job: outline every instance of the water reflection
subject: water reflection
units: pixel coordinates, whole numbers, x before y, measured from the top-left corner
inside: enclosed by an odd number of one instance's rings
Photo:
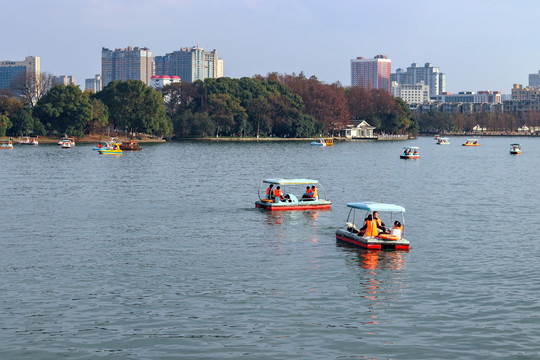
[[[403,273],[406,267],[406,262],[407,252],[355,249],[342,245],[338,245],[351,254],[347,259],[347,264],[348,268],[356,272],[360,280],[358,290],[358,295],[368,301],[367,305],[374,313],[377,308],[394,307],[403,294],[405,286]],[[371,315],[366,324],[372,324],[383,322],[385,317],[384,313],[376,313]]]
[[[261,210],[265,215],[265,224],[272,226],[280,226],[286,224],[299,224],[306,225],[306,224],[314,226],[316,225],[319,214],[320,211],[324,211],[326,210],[303,211],[271,211]]]

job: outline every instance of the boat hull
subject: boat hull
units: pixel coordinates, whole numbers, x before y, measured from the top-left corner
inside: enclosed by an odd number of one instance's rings
[[[121,155],[122,153],[122,151],[120,150],[98,150],[99,154],[103,154],[116,155]]]
[[[283,202],[273,203],[275,202],[257,201],[255,203],[255,208],[261,208],[266,210],[275,211],[301,210],[312,210],[329,209],[331,206],[331,201],[327,200],[318,200],[314,201],[302,201],[295,203]]]
[[[419,155],[413,156],[401,155],[400,158],[403,159],[419,159],[420,157]]]
[[[385,249],[393,250],[408,251],[410,246],[409,241],[405,239],[395,240],[390,240],[382,239],[375,237],[363,237],[345,230],[340,229],[336,231],[336,240],[352,245],[362,248],[368,249],[379,250],[387,250]]]

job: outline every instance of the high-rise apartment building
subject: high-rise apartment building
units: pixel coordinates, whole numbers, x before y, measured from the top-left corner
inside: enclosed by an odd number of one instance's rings
[[[400,84],[395,81],[391,81],[391,92],[394,97],[398,97],[408,104],[421,104],[426,103],[430,101],[429,88],[422,80],[417,84],[413,85],[405,84]]]
[[[97,74],[96,74],[94,78],[90,79],[85,79],[85,90],[89,90],[94,92],[95,93],[96,93],[102,90],[102,80],[101,75]]]
[[[538,74],[529,74],[529,87],[534,87],[532,88],[540,87],[540,72],[539,70]]]
[[[391,74],[391,80],[396,82],[401,85],[415,85],[423,81],[425,85],[429,86],[430,93],[430,97],[440,95],[446,91],[446,81],[445,74],[440,72],[440,69],[427,62],[423,67],[419,67],[416,63],[412,63],[410,67],[409,66],[405,72],[403,69],[397,69],[396,72]]]
[[[190,48],[181,48],[180,50],[169,53],[163,56],[155,56],[156,70],[156,75],[179,76],[183,82],[187,82],[191,83],[197,80],[203,80],[207,78],[214,78],[223,77],[223,60],[219,59],[216,50],[211,51],[207,51],[197,46]]]
[[[27,56],[24,61],[0,61],[0,89],[7,90],[12,90],[13,85],[13,81],[20,76],[24,76],[31,75],[34,79],[39,80],[40,74],[40,57]]]
[[[389,92],[391,91],[390,81],[391,67],[391,60],[385,55],[378,55],[371,59],[365,59],[364,57],[360,57],[351,60],[351,86],[359,86],[368,89],[383,89]]]
[[[54,76],[53,81],[54,81],[54,85],[62,84],[63,85],[76,85],[75,77],[71,75],[63,75],[59,76]]]
[[[125,49],[120,49],[110,50],[106,48],[102,48],[102,86],[105,87],[109,82],[117,80],[127,80],[131,79],[140,80],[149,86],[151,77],[155,75],[154,62],[154,56],[148,48],[128,47]]]

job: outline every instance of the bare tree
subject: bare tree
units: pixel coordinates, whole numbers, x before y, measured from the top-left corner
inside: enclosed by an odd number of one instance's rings
[[[32,108],[37,102],[42,97],[54,86],[54,76],[45,72],[37,74],[28,72],[22,72],[12,80],[10,88],[21,98],[25,105]]]

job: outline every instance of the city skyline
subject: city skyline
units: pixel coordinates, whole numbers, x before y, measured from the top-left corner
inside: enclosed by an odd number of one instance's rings
[[[448,92],[495,90],[509,94],[514,83],[527,84],[529,74],[537,73],[540,68],[540,50],[535,45],[535,31],[517,31],[535,22],[540,3],[530,0],[514,4],[498,1],[467,2],[460,0],[450,3],[442,1],[385,2],[349,1],[328,2],[301,0],[290,2],[279,0],[212,1],[208,0],[158,0],[152,3],[125,0],[109,1],[96,0],[77,2],[58,0],[42,3],[24,0],[17,2],[3,2],[2,7],[10,16],[5,17],[4,25],[9,29],[16,29],[2,47],[0,59],[18,61],[28,56],[41,57],[41,70],[54,75],[73,75],[78,85],[84,87],[84,80],[101,73],[101,48],[148,47],[154,55],[161,55],[198,44],[205,49],[217,49],[220,57],[226,62],[224,76],[236,78],[276,72],[289,74],[302,72],[327,83],[339,82],[350,87],[350,61],[360,56],[371,57],[386,53],[392,61],[392,69],[405,68],[410,64],[432,62],[447,75],[446,87]]]

